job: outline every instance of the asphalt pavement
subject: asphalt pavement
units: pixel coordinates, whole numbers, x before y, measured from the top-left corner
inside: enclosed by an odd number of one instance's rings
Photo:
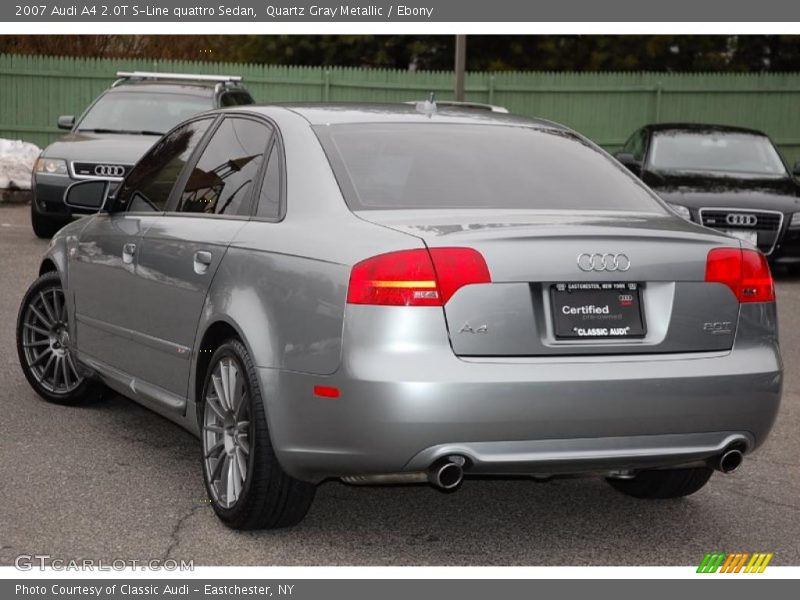
[[[242,534],[224,528],[208,506],[201,476],[199,441],[172,423],[118,395],[91,407],[71,408],[46,404],[31,390],[20,370],[13,339],[19,301],[34,277],[48,242],[33,237],[27,206],[0,204],[0,565],[10,565],[19,554],[46,554],[63,559],[190,559],[199,565],[697,565],[707,551],[774,552],[773,565],[800,565],[800,309],[800,277],[778,273],[778,299],[786,381],[782,408],[770,439],[732,475],[716,474],[704,489],[687,499],[655,502],[635,500],[618,494],[600,479],[567,479],[538,483],[528,480],[467,480],[456,493],[443,493],[427,486],[387,487],[355,487],[336,482],[323,483],[305,521],[293,529]]]

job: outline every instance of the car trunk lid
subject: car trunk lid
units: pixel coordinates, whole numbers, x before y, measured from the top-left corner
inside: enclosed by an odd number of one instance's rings
[[[738,247],[738,242],[677,218],[653,213],[620,213],[605,211],[530,211],[476,210],[462,211],[417,210],[411,211],[358,211],[360,218],[421,238],[429,248],[471,247],[484,256],[491,275],[491,283],[465,286],[443,306],[454,353],[463,356],[527,356],[724,351],[732,347],[740,303],[726,285],[705,282],[706,257],[713,247]]]

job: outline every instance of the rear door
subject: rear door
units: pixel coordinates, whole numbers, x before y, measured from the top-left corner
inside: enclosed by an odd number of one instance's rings
[[[158,352],[150,352],[151,360],[145,377],[151,383],[181,397],[187,394],[191,353],[203,350],[193,347],[197,326],[209,287],[231,241],[251,216],[254,193],[258,192],[263,174],[264,153],[273,135],[272,127],[263,121],[240,116],[225,116],[218,125],[193,164],[189,166],[180,181],[166,213],[154,222],[142,239],[137,268],[137,297],[144,319],[140,325],[143,336]]]

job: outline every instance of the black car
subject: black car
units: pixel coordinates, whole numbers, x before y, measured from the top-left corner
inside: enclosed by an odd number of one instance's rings
[[[790,170],[768,136],[760,131],[736,127],[701,124],[653,124],[637,129],[615,157],[637,175],[681,216],[705,226],[719,230],[757,246],[775,262],[800,262],[800,196],[794,175],[798,173],[800,164]]]
[[[50,237],[73,216],[71,209],[65,205],[63,199],[66,188],[77,180],[104,179],[119,182],[145,152],[166,132],[178,123],[195,114],[220,107],[253,104],[253,99],[238,76],[133,72],[127,73],[119,72],[115,83],[94,101],[76,121],[74,116],[58,117],[58,127],[71,132],[44,149],[35,165],[32,181],[33,201],[31,205],[31,219],[34,232],[38,237]]]

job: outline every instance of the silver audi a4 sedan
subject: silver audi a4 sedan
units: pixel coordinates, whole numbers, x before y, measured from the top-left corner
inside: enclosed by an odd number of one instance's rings
[[[214,511],[225,524],[238,530],[296,525],[308,511],[318,483],[332,477],[353,484],[429,482],[442,489],[456,488],[464,475],[599,475],[623,493],[640,498],[676,498],[700,490],[715,470],[730,472],[766,439],[778,411],[782,382],[773,281],[765,257],[752,246],[682,219],[610,156],[574,131],[550,122],[459,108],[422,111],[407,105],[291,105],[224,109],[191,118],[164,136],[112,192],[99,180],[74,183],[65,196],[70,206],[98,210],[57,233],[21,306],[17,327],[19,359],[29,383],[47,401],[71,405],[99,399],[109,387],[200,436],[205,483]]]

